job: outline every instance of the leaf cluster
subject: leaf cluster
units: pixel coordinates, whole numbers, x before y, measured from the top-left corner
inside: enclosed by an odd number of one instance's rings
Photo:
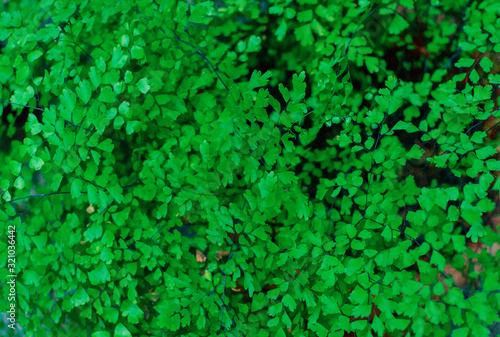
[[[0,221],[16,228],[17,319],[27,336],[44,329],[48,334],[97,337],[114,336],[337,336],[488,336],[499,320],[500,306],[497,221],[500,181],[498,89],[500,9],[495,0],[442,2],[417,0],[391,1],[227,1],[79,0],[75,1],[7,1],[0,22],[0,81],[2,93],[0,139],[8,145],[0,151]],[[3,286],[2,305],[7,305],[9,287]],[[7,245],[1,242],[0,252],[6,260]],[[2,281],[10,273],[1,269]],[[460,284],[457,273],[467,280]]]

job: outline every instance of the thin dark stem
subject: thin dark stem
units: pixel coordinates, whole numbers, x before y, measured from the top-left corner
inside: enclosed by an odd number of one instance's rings
[[[43,111],[43,109],[36,107],[20,104],[12,102],[5,101],[1,99],[0,98],[0,102],[13,105],[22,106],[26,108],[29,108],[41,111]]]
[[[64,194],[70,194],[70,192],[52,192],[50,193],[44,194],[40,194],[28,196],[18,198],[11,200],[7,202],[3,202],[2,205],[6,204],[7,203],[11,203],[21,200],[29,198],[36,198],[40,197],[42,198],[46,196]],[[83,193],[87,193],[85,192],[80,192]]]

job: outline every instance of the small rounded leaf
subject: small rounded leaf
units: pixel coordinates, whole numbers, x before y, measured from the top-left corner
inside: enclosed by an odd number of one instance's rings
[[[145,94],[149,91],[150,87],[149,82],[147,78],[144,78],[140,80],[137,85],[141,93]]]
[[[33,157],[32,157],[29,163],[30,167],[31,168],[37,171],[41,169],[43,167],[44,163],[44,161],[40,158],[35,156]]]
[[[25,187],[25,183],[23,178],[19,176],[20,177],[17,177],[14,183],[14,186],[18,189],[23,189]]]

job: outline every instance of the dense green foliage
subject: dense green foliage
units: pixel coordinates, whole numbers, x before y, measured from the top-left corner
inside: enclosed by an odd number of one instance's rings
[[[4,1],[0,21],[1,147],[0,152],[1,222],[16,228],[17,320],[27,336],[37,333],[66,336],[338,336],[351,332],[358,336],[489,336],[500,316],[499,255],[472,249],[471,244],[491,246],[500,239],[491,219],[499,210],[497,107],[500,61],[500,3],[496,1],[352,0],[208,1],[142,0]],[[444,268],[457,270],[467,277],[467,286],[457,285]],[[2,311],[7,308],[9,287],[3,282]],[[1,241],[2,262],[7,260],[7,242]],[[0,281],[7,279],[8,269],[2,267]]]

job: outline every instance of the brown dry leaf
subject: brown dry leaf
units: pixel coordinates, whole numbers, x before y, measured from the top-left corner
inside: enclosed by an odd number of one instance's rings
[[[489,220],[490,224],[491,222],[492,228],[496,231],[500,231],[500,217],[496,215],[492,215]]]
[[[241,292],[241,289],[237,288],[231,287],[232,290],[236,292]]]
[[[471,243],[469,246],[470,248],[479,254],[481,253],[484,248],[486,248],[488,254],[490,254],[494,256],[496,256],[496,252],[500,249],[500,245],[499,244],[495,242],[491,247],[484,244],[480,242],[476,243]],[[475,271],[479,272],[484,271],[484,269],[481,264],[477,263],[478,258],[473,258],[471,262],[475,263],[474,268]],[[466,262],[468,265],[468,258],[466,258]]]
[[[95,212],[95,210],[92,204],[90,204],[88,208],[87,207],[86,211],[91,214]]]
[[[225,250],[221,251],[218,251],[217,254],[216,259],[219,260],[223,258],[225,256],[229,255],[229,251],[224,251]]]
[[[205,262],[206,260],[206,256],[201,252],[197,250],[196,251],[196,258],[197,262]]]
[[[463,275],[463,273],[452,267],[451,268],[451,264],[446,264],[444,271],[449,275],[451,275],[453,279],[455,285],[461,287],[465,286],[467,282],[467,277]],[[447,288],[446,284],[444,288]]]
[[[461,287],[465,286],[468,281],[468,273],[467,268],[463,273],[451,267],[449,263],[445,267],[445,273],[452,276],[455,285]],[[472,243],[468,246],[479,254],[485,247],[488,253],[495,256],[496,252],[500,249],[500,245],[497,243],[495,243],[490,247],[479,242],[477,243]],[[471,258],[473,264],[474,262],[474,271],[480,272],[484,270],[481,264],[477,263],[477,258]],[[465,266],[469,266],[469,259],[465,253],[463,253],[464,261]],[[445,283],[445,294],[449,288]],[[442,281],[444,284],[444,277],[442,277]]]
[[[496,253],[499,249],[500,251],[500,244],[495,242],[496,243],[493,243],[492,247],[487,247],[488,251],[488,253],[494,256],[496,256]]]

